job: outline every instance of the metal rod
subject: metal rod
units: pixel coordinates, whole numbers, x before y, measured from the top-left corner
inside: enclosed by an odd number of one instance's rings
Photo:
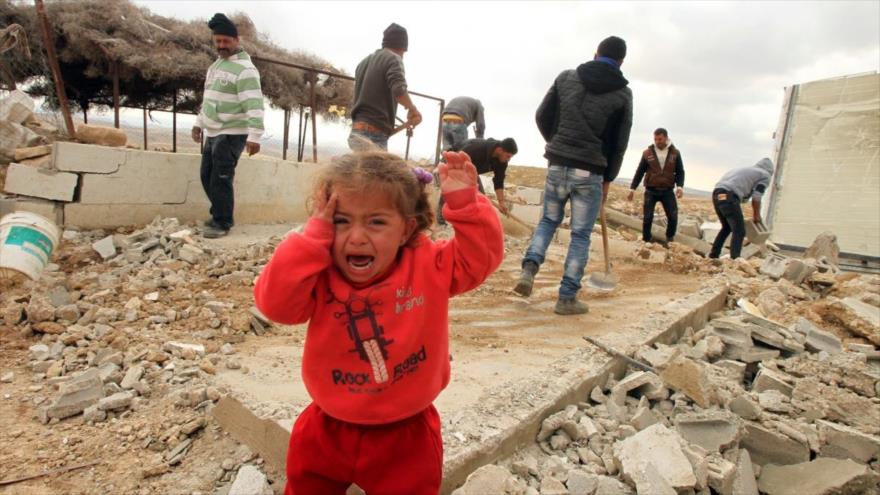
[[[644,371],[648,371],[656,374],[657,370],[649,365],[645,364],[607,346],[588,336],[583,336],[584,339],[612,356],[620,358],[627,362],[630,365]]]
[[[310,102],[312,118],[312,141],[313,163],[317,163],[317,159],[318,155],[317,148],[316,122],[317,118],[316,99],[316,92],[317,74],[312,73],[310,78],[311,88],[310,92],[311,94],[311,100]]]
[[[406,134],[407,138],[404,161],[408,161],[409,159],[410,145],[413,134],[412,128],[408,128]]]
[[[287,158],[288,142],[289,138],[290,110],[286,108],[284,110],[284,122],[283,141],[282,156],[282,160],[286,160]]]
[[[304,106],[300,105],[299,112],[299,118],[297,142],[297,161],[300,162],[302,161],[302,151],[301,153],[302,145],[302,140],[303,118],[303,107]]]
[[[118,62],[112,61],[113,94],[114,116],[114,127],[118,129],[120,128],[120,88],[119,75]]]
[[[46,12],[43,0],[34,0],[43,36],[44,46],[46,50],[49,63],[53,76],[60,108],[64,118],[66,128],[70,137],[75,137],[76,133],[69,107],[60,68],[56,54],[52,32]]]
[[[64,467],[40,473],[34,475],[30,475],[12,479],[0,480],[0,486],[6,486],[20,482],[56,474],[64,473],[96,465],[101,463],[104,461],[95,461],[72,466]]]
[[[436,145],[435,150],[435,156],[434,165],[436,166],[439,162],[441,147],[443,122],[442,118],[445,107],[445,101],[441,99],[439,103],[439,107],[438,128]]]
[[[147,119],[147,108],[145,105],[143,108],[143,128],[144,146],[144,150],[147,150],[148,146],[148,142]]]
[[[173,97],[172,114],[172,126],[173,130],[172,141],[172,151],[176,153],[177,151],[177,114],[178,94],[178,90],[179,89],[175,88]]]

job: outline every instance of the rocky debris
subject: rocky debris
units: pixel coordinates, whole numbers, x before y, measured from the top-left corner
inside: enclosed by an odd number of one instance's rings
[[[880,437],[863,433],[853,428],[823,420],[816,420],[822,445],[820,452],[821,456],[845,459],[851,459],[863,463],[868,463],[873,460],[880,459]]]
[[[875,345],[880,346],[880,309],[855,298],[847,297],[841,300],[832,300],[826,305],[825,315],[826,319],[837,322],[846,327],[849,331],[866,339]]]
[[[106,260],[112,258],[117,254],[116,250],[116,246],[114,242],[113,236],[111,235],[93,243],[92,244],[92,248],[100,255],[102,259]]]
[[[810,457],[810,450],[807,446],[784,435],[773,431],[754,423],[746,423],[741,444],[750,454],[752,462],[759,465],[771,464],[782,465],[795,464],[808,461]]]
[[[703,408],[707,408],[719,402],[716,392],[712,385],[705,367],[700,362],[685,358],[679,358],[671,362],[661,373],[660,376],[665,384],[671,388],[683,393]]]
[[[512,495],[524,492],[524,487],[518,489],[518,484],[522,484],[506,469],[496,465],[487,465],[478,469],[469,475],[465,484],[451,493],[455,495]]]
[[[274,493],[268,482],[266,475],[261,472],[256,466],[248,464],[240,467],[234,481],[229,489],[227,495],[271,495]]]
[[[839,266],[839,247],[836,236],[833,232],[823,232],[816,237],[811,245],[806,250],[804,254],[805,258],[810,258],[818,260],[824,260],[835,266]]]
[[[685,440],[711,452],[719,452],[736,445],[740,438],[740,420],[735,414],[725,411],[714,410],[703,413],[689,413],[676,415],[674,422],[676,429]]]
[[[818,458],[811,461],[787,466],[769,465],[763,467],[758,482],[758,490],[769,495],[797,495],[814,494],[819,495],[876,493],[877,487],[880,477],[867,466],[852,461],[827,458]]]
[[[88,407],[96,404],[105,397],[103,384],[96,369],[91,369],[73,378],[62,386],[57,397],[47,406],[39,411],[41,422],[47,423],[52,419],[62,419],[82,413]]]
[[[843,351],[841,341],[838,337],[831,333],[823,330],[805,318],[800,317],[797,322],[795,329],[806,337],[805,344],[807,350],[818,353],[823,351],[829,354],[838,354]]]
[[[636,485],[638,491],[639,485],[657,487],[662,493],[668,486],[678,491],[693,488],[697,482],[691,464],[681,449],[682,439],[679,434],[660,424],[656,424],[617,444],[614,449],[614,459],[624,479]],[[659,476],[645,475],[651,465]]]

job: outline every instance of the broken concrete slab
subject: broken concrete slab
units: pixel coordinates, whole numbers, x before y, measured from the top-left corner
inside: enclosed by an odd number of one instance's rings
[[[650,463],[644,465],[643,471],[637,471],[632,474],[633,481],[635,482],[637,493],[664,495],[677,495],[677,492],[663,476],[654,464]]]
[[[736,461],[736,470],[733,479],[731,495],[758,495],[758,488],[756,479],[753,468],[752,462],[748,451],[744,449],[739,449]]]
[[[880,437],[866,434],[847,426],[824,420],[817,420],[821,440],[823,444],[819,453],[823,456],[844,459],[851,459],[866,464],[880,457]]]
[[[736,415],[726,411],[707,411],[709,412],[678,414],[674,419],[675,428],[685,440],[711,452],[720,452],[729,448],[737,443],[741,435],[740,430],[740,420]]]
[[[805,346],[808,351],[815,352],[825,351],[833,355],[843,352],[841,340],[835,335],[821,329],[806,318],[800,317],[795,326],[795,330],[806,336]]]
[[[119,392],[103,398],[98,401],[98,408],[104,411],[108,411],[124,409],[128,408],[131,404],[134,396],[131,392]]]
[[[102,259],[106,260],[116,255],[116,247],[114,243],[113,235],[111,235],[93,243],[92,248],[100,255]]]
[[[96,174],[108,174],[117,172],[126,159],[126,149],[101,147],[92,145],[58,141],[53,144],[52,157],[52,167],[57,170],[62,171]]]
[[[134,387],[139,381],[143,375],[145,371],[143,366],[139,365],[133,365],[128,369],[121,382],[120,385],[123,389],[130,389]]]
[[[808,447],[783,435],[767,429],[754,423],[745,423],[744,428],[744,434],[739,446],[748,450],[752,460],[755,464],[762,465],[768,464],[785,465],[807,462],[810,457],[810,451]]]
[[[731,494],[733,490],[733,485],[737,467],[736,465],[717,454],[713,454],[708,457],[708,484],[716,493],[724,495]]]
[[[671,487],[677,490],[686,490],[694,487],[697,481],[692,469],[691,464],[681,449],[682,438],[678,433],[665,427],[661,424],[656,424],[614,445],[614,460],[624,478],[635,483],[651,464]]]
[[[8,168],[4,186],[4,190],[9,193],[59,201],[71,202],[74,198],[78,179],[76,174],[41,169],[16,163],[11,163]]]
[[[838,301],[835,301],[828,305],[829,309],[834,311],[834,316],[851,331],[869,340],[872,344],[880,346],[880,308],[873,306],[853,297],[848,297]]]
[[[769,390],[776,390],[790,398],[792,395],[794,378],[783,372],[771,369],[761,366],[752,384],[752,392],[759,393]]]
[[[752,339],[782,350],[795,353],[803,352],[805,337],[799,333],[790,331],[787,327],[766,318],[751,314],[747,314],[742,318],[745,322],[753,324],[751,328],[752,332]]]
[[[708,373],[703,364],[684,357],[680,357],[671,363],[661,372],[660,377],[667,386],[683,393],[696,402],[700,407],[707,408],[718,402],[718,398],[709,380]]]
[[[636,392],[636,396],[642,396],[646,397],[650,400],[664,400],[668,395],[668,391],[661,380],[656,374],[646,371],[637,371],[626,376],[611,389],[611,393],[613,397],[624,397],[632,392]]]
[[[766,257],[762,265],[759,270],[761,274],[763,274],[775,280],[779,280],[785,272],[789,258],[778,254],[771,254]]]
[[[753,345],[751,334],[751,326],[743,322],[737,318],[728,317],[714,319],[710,321],[710,327],[707,336],[717,336],[725,345],[733,345],[743,347],[749,347]]]
[[[240,467],[232,484],[228,491],[227,495],[272,495],[274,492],[269,484],[266,476],[258,467],[251,464],[247,464]]]
[[[810,264],[798,259],[791,259],[788,263],[782,276],[782,278],[789,280],[796,285],[800,285],[808,276],[817,271],[817,267],[813,264]]]
[[[773,360],[780,356],[781,351],[777,349],[770,349],[765,347],[752,345],[745,347],[734,345],[726,345],[722,355],[730,359],[741,361],[745,363],[753,363]]]
[[[804,257],[819,260],[823,258],[835,266],[839,266],[839,247],[836,236],[833,232],[827,231],[818,235],[810,246],[805,250]]]
[[[730,401],[727,406],[730,411],[742,418],[748,420],[756,420],[760,417],[762,410],[758,404],[746,395],[739,395]]]
[[[508,493],[507,487],[511,482],[512,474],[506,469],[497,465],[492,464],[481,467],[469,475],[464,485],[453,492],[453,495],[472,495],[495,494],[503,495]]]
[[[804,495],[863,494],[875,489],[880,478],[877,474],[872,472],[868,466],[861,465],[851,460],[843,460],[827,458],[818,458],[812,461],[783,466],[770,464],[763,467],[758,482],[758,487],[761,492],[770,495]]]
[[[99,372],[95,367],[73,378],[61,386],[58,396],[46,407],[40,411],[41,418],[47,421],[54,418],[62,419],[82,413],[87,407],[97,404],[105,395]]]
[[[48,145],[39,145],[30,147],[18,148],[14,150],[13,160],[16,162],[23,160],[44,156],[49,154],[52,152],[52,148]]]

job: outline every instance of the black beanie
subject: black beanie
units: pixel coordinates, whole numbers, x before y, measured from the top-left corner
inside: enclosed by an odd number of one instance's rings
[[[224,35],[238,38],[238,32],[235,25],[228,17],[221,13],[216,13],[208,23],[208,27],[211,29],[213,34],[220,35]]]
[[[407,30],[403,27],[395,23],[392,23],[387,27],[383,33],[382,48],[403,49],[405,52],[408,48],[408,37]]]
[[[616,36],[611,36],[601,41],[597,49],[597,55],[611,58],[615,60],[622,61],[624,60],[627,51],[626,42],[622,39]]]
[[[501,141],[500,146],[504,151],[515,155],[518,151],[517,144],[513,138],[508,137]]]

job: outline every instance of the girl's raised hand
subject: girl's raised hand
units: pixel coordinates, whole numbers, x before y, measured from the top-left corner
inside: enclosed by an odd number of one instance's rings
[[[332,225],[338,198],[336,193],[334,192],[328,195],[328,192],[325,188],[316,192],[314,200],[314,209],[312,215],[313,218],[318,218],[326,221]]]
[[[442,153],[447,163],[441,163],[438,170],[441,187],[441,192],[444,194],[471,187],[476,187],[477,175],[476,169],[467,153],[463,152],[453,152],[450,151]]]

